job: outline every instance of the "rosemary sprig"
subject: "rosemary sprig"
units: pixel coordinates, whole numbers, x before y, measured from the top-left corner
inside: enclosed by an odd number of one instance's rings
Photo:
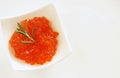
[[[26,20],[26,31],[19,22],[18,24],[17,22],[18,27],[15,32],[19,33],[26,37],[30,40],[32,41],[21,41],[21,43],[25,44],[29,44],[34,42],[34,37],[33,39],[34,35],[34,27],[32,30],[32,37],[29,35],[28,30],[28,25]]]

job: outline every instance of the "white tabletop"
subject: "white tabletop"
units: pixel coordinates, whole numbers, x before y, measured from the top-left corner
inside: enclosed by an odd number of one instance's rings
[[[15,71],[11,66],[7,56],[6,55],[3,50],[2,45],[1,43],[0,46],[0,78],[120,78],[120,1],[118,0],[51,0],[55,5],[62,18],[70,41],[73,49],[72,53],[73,54],[64,60],[54,65],[47,68],[41,70],[27,71],[26,72],[22,71]],[[0,0],[0,18],[2,18],[17,15],[31,11],[38,8],[43,0]]]

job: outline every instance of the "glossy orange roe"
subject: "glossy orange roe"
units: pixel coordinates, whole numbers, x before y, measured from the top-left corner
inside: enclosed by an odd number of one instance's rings
[[[35,28],[34,35],[34,39],[35,39],[34,43],[30,44],[24,44],[19,42],[22,41],[31,41],[28,38],[21,34],[16,32],[14,33],[13,34],[10,40],[9,41],[10,47],[13,48],[15,55],[15,57],[25,61],[26,62],[32,65],[35,64],[39,64],[41,65],[47,62],[51,61],[56,52],[58,43],[57,36],[58,36],[58,32],[55,32],[51,27],[51,25],[49,21],[44,17],[34,17],[33,19],[25,20],[21,21],[21,25],[25,28],[23,29],[26,29],[26,20],[28,23],[28,30],[31,37],[32,35],[32,29]]]

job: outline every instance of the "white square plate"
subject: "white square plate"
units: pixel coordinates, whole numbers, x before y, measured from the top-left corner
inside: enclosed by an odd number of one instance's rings
[[[2,35],[4,37],[3,40],[3,44],[4,50],[8,56],[12,66],[15,70],[28,70],[39,69],[47,67],[50,65],[51,65],[59,61],[71,53],[71,48],[68,40],[66,36],[62,26],[65,26],[63,25],[62,25],[58,14],[57,13],[55,8],[53,4],[51,3],[49,3],[44,5],[38,9],[34,11],[23,15],[17,16],[6,18],[1,19]],[[54,31],[58,31],[59,33],[59,38],[58,36],[59,43],[58,48],[56,54],[53,58],[51,62],[43,64],[44,65],[35,66],[37,65],[31,65],[24,63],[19,62],[13,54],[11,54],[11,53],[8,46],[9,43],[8,43],[11,36],[15,30],[17,26],[16,27],[16,23],[22,21],[20,20],[29,19],[34,17],[36,16],[40,16],[38,17],[44,16],[46,17],[51,21],[52,25],[52,27],[56,30]]]

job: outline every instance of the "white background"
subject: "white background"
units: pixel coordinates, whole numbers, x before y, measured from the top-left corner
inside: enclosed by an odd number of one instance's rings
[[[25,71],[17,71],[13,70],[8,60],[8,58],[2,48],[2,44],[0,44],[0,78],[120,78],[120,1],[118,0],[52,0],[50,1],[54,2],[55,6],[57,9],[63,20],[65,29],[66,30],[73,49],[72,53],[73,54],[64,60],[56,64],[45,69],[39,70],[29,71],[23,72]],[[0,18],[12,16],[16,15],[20,15],[20,14],[32,11],[35,9],[39,8],[40,6],[41,1],[49,1],[47,0],[0,0]]]

